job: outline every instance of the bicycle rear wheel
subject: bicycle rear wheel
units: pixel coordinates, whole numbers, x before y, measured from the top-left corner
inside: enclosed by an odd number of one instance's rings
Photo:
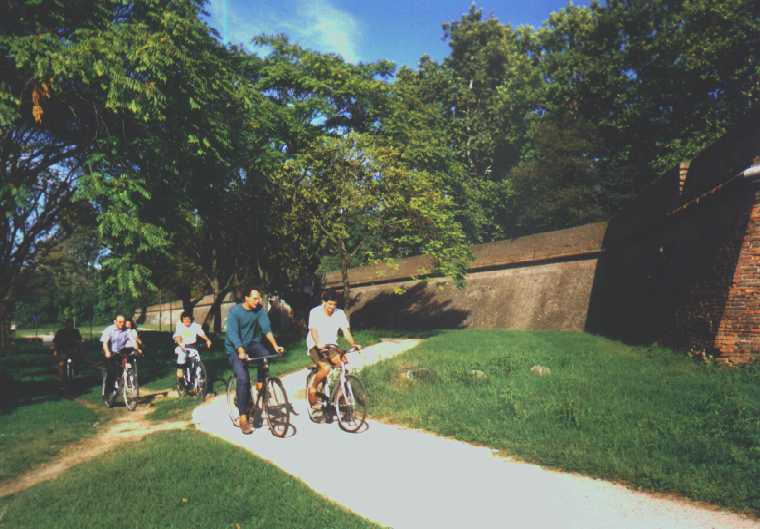
[[[279,378],[273,377],[267,379],[266,396],[264,407],[271,433],[277,437],[283,438],[288,432],[290,425],[290,406],[285,388]]]
[[[338,385],[333,401],[336,405],[336,413],[340,428],[349,433],[356,433],[366,422],[368,396],[363,384],[358,378],[352,375],[347,375],[345,385]]]
[[[236,379],[233,375],[227,382],[226,387],[226,391],[228,414],[231,421],[234,426],[239,426],[239,412],[237,404],[237,398],[236,394],[237,390],[237,383]]]
[[[133,367],[125,367],[123,371],[123,376],[122,378],[123,382],[122,387],[125,406],[131,411],[136,409],[138,401],[138,394],[139,390],[135,373]]]

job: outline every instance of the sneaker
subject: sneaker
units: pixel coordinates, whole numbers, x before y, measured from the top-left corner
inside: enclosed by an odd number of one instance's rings
[[[248,435],[252,434],[254,430],[249,421],[247,415],[241,415],[239,418],[239,425],[240,429],[243,434]]]
[[[313,405],[309,404],[310,409],[309,413],[312,418],[317,421],[322,421],[324,418],[324,409],[321,403],[319,402]]]

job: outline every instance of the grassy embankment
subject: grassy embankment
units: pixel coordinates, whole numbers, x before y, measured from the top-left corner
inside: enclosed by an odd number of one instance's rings
[[[608,479],[619,480],[647,490],[675,493],[760,515],[760,372],[758,366],[734,369],[700,363],[666,349],[649,347],[637,348],[582,333],[485,331],[444,331],[408,353],[364,370],[374,415],[470,442],[491,446],[528,461]],[[552,374],[539,377],[530,371],[535,364],[549,367]]]

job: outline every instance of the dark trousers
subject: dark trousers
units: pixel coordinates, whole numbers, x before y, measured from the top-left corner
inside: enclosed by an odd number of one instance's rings
[[[106,380],[106,395],[113,391],[115,379],[121,374],[121,359],[118,354],[114,354],[110,359],[108,358],[105,359],[105,365],[107,373]]]
[[[228,354],[228,360],[231,366],[236,379],[236,394],[238,411],[242,415],[247,415],[251,407],[250,376],[247,364],[240,360],[237,353]],[[245,348],[250,358],[257,358],[270,355],[269,351],[261,343],[255,342]],[[265,372],[262,362],[257,362],[257,382],[264,382]]]

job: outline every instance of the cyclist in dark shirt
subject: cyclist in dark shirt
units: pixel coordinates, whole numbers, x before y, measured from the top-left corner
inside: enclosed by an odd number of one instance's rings
[[[57,363],[57,367],[59,378],[63,380],[65,363],[70,356],[76,364],[80,363],[82,353],[82,338],[79,330],[75,328],[71,319],[67,319],[64,323],[64,327],[56,332],[53,341],[53,355]]]

